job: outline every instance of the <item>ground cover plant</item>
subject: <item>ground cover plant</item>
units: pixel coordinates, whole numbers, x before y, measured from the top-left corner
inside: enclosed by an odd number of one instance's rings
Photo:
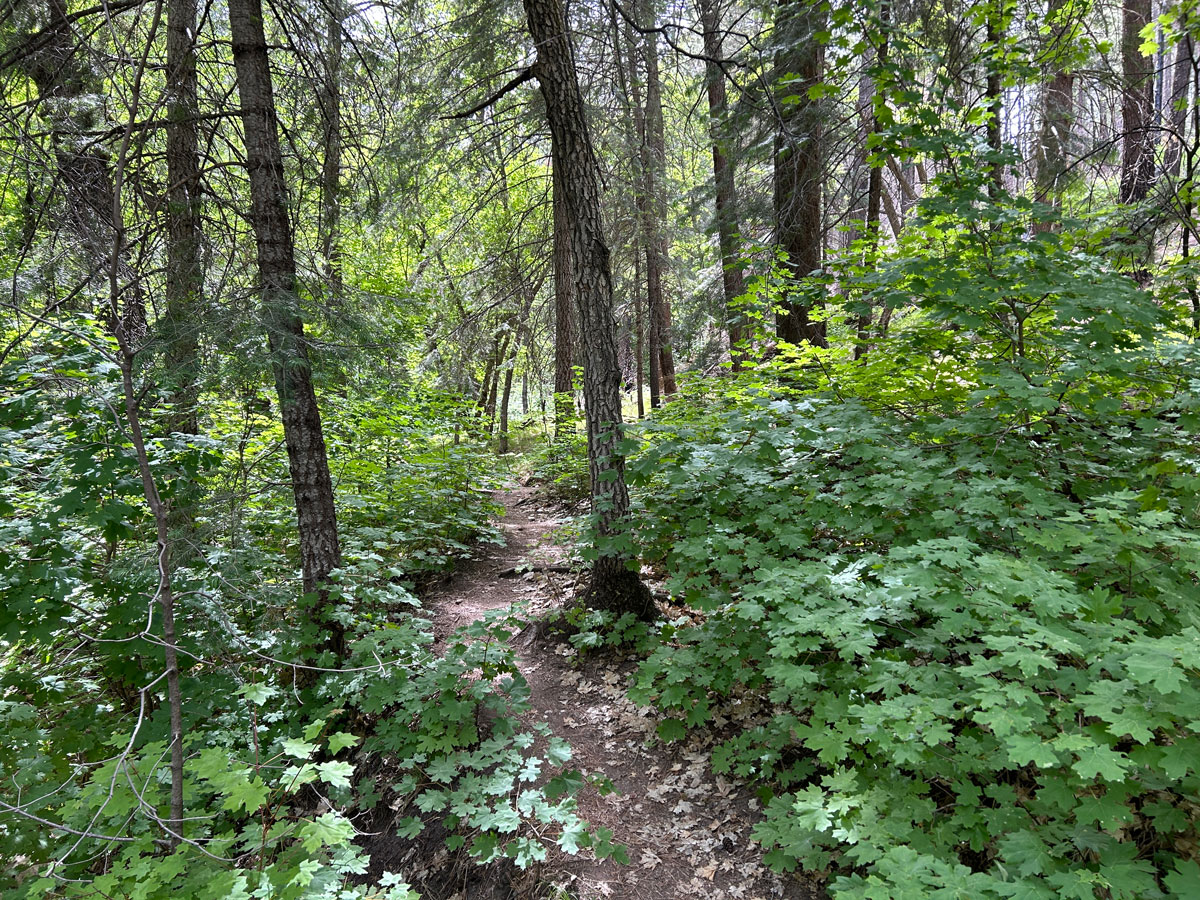
[[[1027,235],[1019,212],[981,203],[972,185],[946,183],[897,257],[859,286],[868,297],[917,305],[863,360],[817,351],[782,357],[774,371],[715,389],[710,384],[638,434],[647,443],[631,469],[643,488],[634,533],[676,597],[708,614],[701,625],[666,631],[638,674],[632,697],[663,709],[660,736],[676,739],[730,698],[766,696],[777,712],[770,725],[733,737],[715,759],[718,770],[760,779],[770,800],[756,834],[774,865],[826,873],[834,897],[1189,897],[1200,889],[1196,850],[1200,745],[1200,530],[1196,433],[1198,402],[1194,344],[1174,330],[1168,309],[1092,253],[1086,237],[1069,232]]]

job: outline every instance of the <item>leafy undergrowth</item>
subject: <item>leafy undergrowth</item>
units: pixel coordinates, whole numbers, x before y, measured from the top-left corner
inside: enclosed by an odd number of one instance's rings
[[[159,616],[154,525],[141,502],[132,449],[111,411],[121,405],[119,375],[96,349],[106,340],[96,324],[80,319],[87,341],[50,334],[40,338],[48,355],[8,362],[0,374],[6,397],[0,407],[0,588],[6,599],[0,611],[0,839],[0,892],[11,897],[130,896],[149,898],[412,898],[402,876],[382,871],[369,887],[355,821],[374,803],[413,808],[405,828],[418,830],[420,811],[442,818],[465,851],[482,860],[502,855],[527,865],[546,851],[522,826],[534,821],[544,840],[571,848],[587,845],[592,835],[575,812],[567,748],[518,723],[529,694],[505,640],[513,625],[501,617],[477,624],[435,654],[431,626],[409,589],[412,581],[444,568],[474,539],[498,540],[487,490],[495,463],[478,441],[452,437],[461,403],[399,390],[371,403],[343,401],[333,434],[346,561],[330,594],[352,646],[345,661],[311,655],[323,636],[300,596],[293,518],[280,430],[259,398],[215,402],[208,438],[173,435],[150,444],[151,461],[166,499],[205,497],[194,520],[180,526],[173,567],[184,742],[182,840],[174,847],[170,831],[169,717]],[[382,757],[401,777],[385,791],[374,791],[367,776]]]
[[[634,535],[675,595],[708,614],[700,625],[666,629],[640,671],[632,696],[665,711],[659,734],[670,739],[710,720],[714,705],[739,696],[766,696],[777,709],[772,722],[736,735],[714,757],[717,770],[759,779],[770,793],[766,819],[754,830],[774,865],[826,874],[836,898],[1147,898],[1200,896],[1197,822],[1200,817],[1200,518],[1197,514],[1199,400],[1193,347],[1170,333],[1169,310],[1056,234],[1028,241],[1016,229],[981,232],[929,207],[923,240],[870,285],[876,297],[903,290],[923,307],[861,362],[818,350],[778,364],[777,376],[702,388],[639,433],[647,442],[630,467],[640,498]]]

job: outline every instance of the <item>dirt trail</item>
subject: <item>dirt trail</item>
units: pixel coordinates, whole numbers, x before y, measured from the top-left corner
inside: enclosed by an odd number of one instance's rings
[[[593,824],[611,828],[616,842],[628,846],[630,865],[553,852],[532,883],[506,891],[510,897],[523,895],[581,900],[667,900],[684,897],[708,900],[765,900],[780,897],[802,900],[823,895],[799,879],[777,876],[762,864],[761,848],[749,839],[760,806],[752,792],[710,771],[702,735],[688,744],[663,745],[656,740],[653,710],[638,708],[625,698],[625,683],[633,665],[589,658],[578,660],[569,644],[534,642],[532,628],[514,639],[521,670],[531,686],[532,718],[545,721],[574,748],[573,766],[586,774],[601,773],[610,778],[619,793],[602,797],[592,789],[580,798],[580,814]],[[490,611],[523,600],[535,617],[564,604],[574,593],[571,575],[558,571],[567,551],[555,542],[555,530],[567,520],[565,513],[541,499],[532,487],[522,487],[496,496],[507,511],[500,524],[507,539],[506,547],[487,547],[427,597],[438,641]],[[466,885],[458,896],[468,900],[473,892]]]

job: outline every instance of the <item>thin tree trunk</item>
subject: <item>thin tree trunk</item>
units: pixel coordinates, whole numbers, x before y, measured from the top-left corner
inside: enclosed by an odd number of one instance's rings
[[[571,257],[571,228],[563,186],[563,178],[560,164],[552,164],[553,196],[553,271],[555,299],[555,369],[554,384],[555,442],[562,441],[575,431],[573,365],[575,343],[573,329],[575,280]]]
[[[320,102],[324,139],[324,152],[321,185],[320,243],[323,260],[323,272],[329,297],[334,304],[340,302],[344,289],[340,241],[342,140],[341,131],[341,79],[342,33],[344,18],[341,0],[325,0],[328,4],[324,74]]]
[[[1165,136],[1166,144],[1164,163],[1164,170],[1169,177],[1174,178],[1178,177],[1180,169],[1181,151],[1186,141],[1188,110],[1189,87],[1193,72],[1193,46],[1191,34],[1184,34],[1177,43],[1169,99],[1169,110],[1170,132]]]
[[[502,397],[500,403],[500,430],[498,442],[498,450],[501,455],[509,453],[509,407],[513,376],[513,367],[509,366],[506,370]]]
[[[541,85],[553,138],[554,164],[562,166],[564,192],[572,224],[572,249],[584,360],[584,387],[593,508],[600,551],[592,570],[586,600],[589,605],[617,613],[631,612],[640,617],[653,617],[655,609],[649,592],[638,576],[632,554],[620,546],[629,510],[629,496],[624,477],[624,458],[619,445],[621,434],[621,378],[617,358],[610,252],[604,238],[599,189],[599,172],[589,133],[561,0],[522,0],[537,56],[533,71]]]
[[[164,828],[171,848],[177,848],[183,839],[185,803],[184,788],[183,703],[180,679],[170,548],[171,523],[168,508],[161,500],[150,463],[139,411],[139,397],[134,385],[135,341],[141,334],[136,330],[141,323],[124,314],[126,290],[140,298],[140,286],[122,278],[127,239],[122,195],[128,155],[133,136],[133,124],[139,118],[143,80],[150,52],[156,41],[162,13],[162,3],[155,5],[144,51],[135,72],[130,93],[129,121],[115,159],[113,180],[107,183],[109,206],[108,233],[112,237],[107,266],[108,298],[107,325],[118,346],[125,416],[136,457],[144,495],[155,522],[156,534],[157,585],[155,595],[163,620],[162,639],[166,672],[169,729],[170,813]]]
[[[644,37],[643,48],[646,72],[646,187],[649,212],[647,242],[647,284],[651,305],[657,313],[659,367],[663,397],[669,397],[677,392],[675,367],[671,343],[672,321],[671,304],[664,285],[669,256],[669,243],[666,224],[667,207],[666,198],[665,128],[661,93],[657,33],[652,31]],[[643,3],[644,21],[652,25],[652,16],[645,15],[651,8],[648,3]]]
[[[660,307],[662,299],[661,270],[658,261],[658,242],[655,226],[654,209],[655,171],[650,152],[646,106],[643,102],[641,78],[638,65],[640,41],[632,27],[627,25],[626,34],[629,47],[628,61],[628,86],[637,140],[636,171],[636,206],[646,275],[647,309],[648,373],[651,409],[659,408],[661,404],[662,382],[662,318]]]
[[[722,59],[723,42],[716,0],[699,0],[703,40],[712,148],[716,222],[722,269],[722,284],[732,367],[735,372],[740,370],[747,359],[744,343],[748,336],[744,318],[736,306],[736,300],[745,293],[738,236],[739,231],[734,165],[725,152],[728,133],[726,122],[727,97],[724,72],[718,62]]]
[[[495,363],[492,368],[490,380],[485,385],[485,398],[483,408],[483,415],[487,422],[487,431],[490,436],[494,431],[497,400],[502,369],[507,358],[508,350],[511,340],[511,332],[505,332],[501,337],[495,358]]]
[[[878,252],[880,241],[880,219],[883,191],[883,168],[877,165],[869,167],[866,211],[864,225],[867,258],[863,261],[869,266],[873,264]],[[888,31],[890,23],[890,2],[884,0],[879,7],[880,31],[879,43],[875,52],[875,69],[881,74],[887,67],[889,50]],[[871,311],[869,308],[858,316],[854,358],[859,359],[867,353],[871,321]],[[878,135],[882,130],[882,124],[879,117],[876,100],[879,93],[878,83],[872,83],[871,98],[870,135]],[[864,163],[868,148],[864,146]]]
[[[1151,19],[1151,0],[1124,0],[1121,48],[1122,52],[1122,155],[1119,193],[1118,200],[1123,203],[1138,203],[1146,198],[1153,180],[1154,146],[1151,127],[1153,115],[1153,70],[1151,61],[1140,53],[1140,32]]]
[[[334,497],[300,309],[292,229],[286,206],[287,192],[260,0],[228,0],[229,22],[245,138],[251,200],[250,217],[256,239],[262,310],[282,421],[297,515],[304,593],[318,595],[317,624],[327,632],[324,647],[340,658],[345,655],[345,629],[328,614],[328,575],[341,564]]]
[[[165,285],[166,313],[161,328],[165,344],[165,363],[171,386],[172,413],[168,425],[175,432],[198,434],[197,407],[199,392],[198,321],[201,315],[203,287],[200,177],[197,130],[198,96],[195,44],[197,0],[170,0],[168,10],[166,81],[167,91],[166,159],[167,163],[167,257]]]
[[[986,11],[986,98],[989,114],[986,127],[987,141],[992,157],[988,164],[990,179],[989,194],[993,201],[998,199],[1003,189],[1003,169],[1000,159],[1003,149],[1002,131],[1003,107],[1001,60],[1001,47],[1004,29],[1002,0],[991,0]],[[903,188],[904,182],[902,176],[900,182]]]
[[[640,257],[635,244],[634,253],[634,277],[632,291],[632,301],[635,313],[635,374],[637,398],[638,419],[645,419],[645,413],[643,368],[644,348],[643,339],[644,335],[643,312],[640,289],[641,281],[641,264]]]
[[[819,84],[823,68],[824,49],[816,35],[824,27],[826,7],[803,0],[778,0],[776,27],[784,46],[776,54],[776,100],[780,119],[775,148],[775,208],[778,244],[784,252],[790,282],[775,326],[779,339],[796,344],[806,341],[816,346],[826,346],[825,322],[812,320],[809,307],[814,301],[803,296],[802,284],[821,267],[822,246],[823,110],[820,103],[810,97],[809,90]]]

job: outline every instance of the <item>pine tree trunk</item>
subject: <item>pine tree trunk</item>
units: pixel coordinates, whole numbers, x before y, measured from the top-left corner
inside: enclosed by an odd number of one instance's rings
[[[251,199],[250,217],[256,239],[262,311],[282,421],[297,515],[304,593],[318,595],[317,621],[326,634],[324,646],[340,658],[345,654],[345,629],[328,615],[328,575],[341,564],[334,497],[300,309],[292,229],[286,206],[287,193],[264,27],[261,0],[228,0],[228,13],[245,140]]]
[[[1119,193],[1118,200],[1123,203],[1137,203],[1147,197],[1153,178],[1154,167],[1153,116],[1153,74],[1152,61],[1140,53],[1140,31],[1151,20],[1151,0],[1124,0],[1122,34],[1122,155]]]
[[[166,129],[167,193],[167,257],[165,286],[166,312],[162,326],[167,374],[171,384],[172,413],[169,424],[173,431],[189,434],[198,434],[197,406],[199,391],[198,322],[201,316],[203,286],[200,178],[197,130],[198,96],[195,44],[197,0],[170,0],[168,10],[167,53],[167,125]]]
[[[1168,104],[1169,108],[1170,133],[1166,135],[1166,146],[1164,164],[1164,170],[1168,176],[1174,178],[1179,176],[1182,149],[1186,141],[1189,89],[1194,67],[1193,52],[1193,43],[1190,34],[1184,34],[1177,44]]]
[[[986,129],[987,142],[993,158],[987,163],[990,176],[989,196],[997,201],[1003,189],[1003,168],[999,159],[1003,146],[1002,137],[1003,105],[1001,63],[1001,44],[1004,32],[1002,0],[991,0],[986,11],[986,99],[989,111]],[[898,174],[898,180],[904,185],[903,176]]]
[[[593,510],[597,521],[597,537],[602,544],[621,535],[629,510],[629,496],[624,477],[624,457],[619,448],[621,433],[621,379],[617,358],[610,253],[604,238],[600,202],[598,165],[591,143],[561,0],[523,0],[530,33],[538,53],[534,71],[540,84],[553,137],[554,163],[563,171],[563,190],[572,223],[572,250],[581,328],[580,339],[584,360],[584,389]],[[652,598],[636,573],[636,563],[626,551],[603,545],[591,573],[586,602],[596,608],[648,618],[654,615]]]
[[[811,273],[821,268],[822,252],[823,111],[820,103],[809,96],[809,90],[819,84],[823,68],[824,48],[815,35],[824,27],[825,7],[805,0],[778,0],[776,27],[783,45],[776,55],[776,103],[780,119],[775,148],[775,208],[778,244],[787,257],[785,265],[792,282],[780,305],[784,308],[775,325],[779,339],[797,344],[805,340],[816,346],[826,346],[825,323],[810,318],[810,300],[802,297],[801,286]]]
[[[657,257],[658,247],[653,207],[655,187],[655,171],[649,147],[647,105],[643,103],[641,75],[638,64],[641,42],[632,27],[627,24],[626,35],[629,48],[628,61],[628,89],[633,115],[637,147],[635,166],[636,177],[635,202],[641,240],[640,260],[645,266],[648,374],[651,409],[660,408],[662,391],[662,315],[660,309],[662,299],[661,272]]]
[[[867,243],[865,264],[872,265],[878,252],[881,234],[881,212],[883,193],[883,173],[881,165],[869,166],[867,190],[867,200],[864,224],[864,237]],[[889,52],[888,29],[890,23],[890,2],[884,0],[879,7],[881,32],[876,50],[875,68],[881,73],[887,65]],[[860,359],[867,353],[871,322],[871,310],[869,308],[858,316],[854,359]],[[870,93],[870,135],[878,135],[882,130],[882,124],[879,117],[876,104],[879,91],[878,85],[872,82]],[[866,143],[864,145],[864,164],[867,163]]]
[[[1064,14],[1065,0],[1051,0],[1048,12],[1048,16],[1053,33],[1051,38],[1053,75],[1044,86],[1042,120],[1039,143],[1035,157],[1035,199],[1058,208],[1064,188],[1074,109],[1073,97],[1074,73],[1069,67],[1071,46],[1067,45],[1069,26],[1060,19]]]
[[[651,307],[656,310],[657,339],[659,368],[663,397],[669,397],[677,392],[675,367],[671,343],[672,321],[671,305],[664,286],[669,257],[669,245],[666,220],[667,216],[665,150],[665,128],[661,94],[657,34],[652,32],[645,36],[643,44],[646,73],[646,157],[645,161],[647,202],[649,210],[647,240],[647,284]],[[652,16],[645,16],[643,20],[652,25]],[[649,4],[643,4],[643,11],[649,11]]]
[[[567,438],[575,429],[573,371],[574,345],[573,320],[575,300],[574,276],[571,257],[571,228],[563,186],[563,177],[560,165],[552,165],[553,195],[553,269],[555,301],[554,306],[555,317],[554,380],[555,442],[559,442]]]
[[[732,368],[739,372],[747,358],[742,345],[748,336],[743,317],[736,308],[735,301],[745,293],[738,236],[739,232],[734,165],[724,151],[728,136],[726,121],[727,98],[725,76],[718,61],[722,59],[723,42],[716,0],[700,0],[699,4],[702,28],[712,149],[715,202],[715,214],[722,269],[722,283]]]
[[[335,304],[340,301],[343,291],[343,279],[340,242],[342,138],[341,133],[341,70],[343,15],[341,0],[326,0],[328,7],[324,61],[324,78],[321,86],[320,103],[324,142],[321,188],[320,242],[323,261],[323,273],[329,298]]]

